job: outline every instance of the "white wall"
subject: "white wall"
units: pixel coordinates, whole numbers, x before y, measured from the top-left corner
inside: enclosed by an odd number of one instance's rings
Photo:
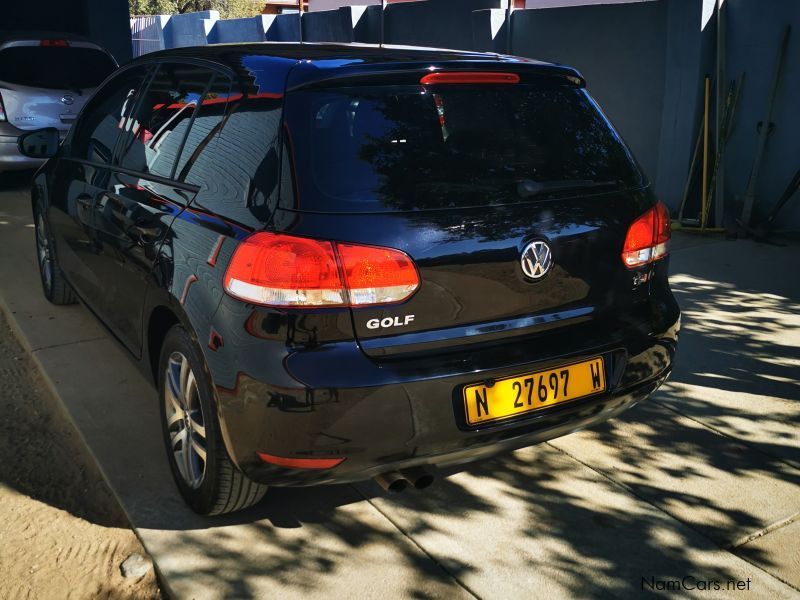
[[[309,11],[318,11],[335,9],[344,6],[380,5],[382,0],[309,0],[308,4],[309,8]],[[404,1],[421,1],[419,0],[401,0]],[[389,0],[390,3],[398,0]]]
[[[380,0],[309,0],[308,7],[309,11],[314,11],[331,10],[343,6],[367,5],[376,4],[380,4]]]

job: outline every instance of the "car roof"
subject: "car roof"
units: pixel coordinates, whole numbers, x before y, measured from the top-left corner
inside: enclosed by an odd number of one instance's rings
[[[240,74],[249,70],[259,59],[283,64],[287,71],[289,65],[298,65],[298,69],[292,69],[291,81],[284,81],[288,90],[322,81],[367,75],[383,74],[387,76],[405,73],[452,68],[492,70],[510,70],[541,73],[571,78],[576,85],[584,85],[583,78],[575,69],[567,66],[525,58],[495,53],[411,46],[345,43],[251,42],[253,43],[218,44],[170,49],[144,55],[133,62],[173,58],[206,60],[223,65]]]

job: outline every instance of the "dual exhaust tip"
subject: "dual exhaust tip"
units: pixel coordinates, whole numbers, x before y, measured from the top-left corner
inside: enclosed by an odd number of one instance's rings
[[[410,486],[418,490],[424,489],[428,487],[433,483],[434,477],[430,472],[421,467],[411,467],[411,468],[392,471],[378,475],[374,479],[384,490],[389,492],[398,493],[403,491]]]

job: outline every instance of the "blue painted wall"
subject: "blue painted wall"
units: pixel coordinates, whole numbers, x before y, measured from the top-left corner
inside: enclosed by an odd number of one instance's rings
[[[208,43],[260,42],[266,40],[266,32],[274,20],[273,16],[262,15],[249,18],[227,19],[219,19],[215,21],[207,37]]]
[[[303,37],[304,41],[321,41],[349,43],[354,41],[354,22],[351,7],[342,7],[341,9],[335,10],[311,12],[304,14],[302,19]]]
[[[755,125],[763,119],[781,32],[785,24],[793,25],[780,84],[777,89],[772,118],[774,127],[769,139],[756,190],[757,199],[755,213],[766,214],[777,200],[793,175],[800,167],[800,2],[785,0],[771,0],[764,2],[749,0],[726,0],[728,53],[727,70],[729,78],[746,71],[746,80],[737,108],[736,121],[729,145],[726,175],[728,198],[745,191],[756,151],[758,134]],[[780,214],[778,226],[796,231],[800,230],[800,192]]]

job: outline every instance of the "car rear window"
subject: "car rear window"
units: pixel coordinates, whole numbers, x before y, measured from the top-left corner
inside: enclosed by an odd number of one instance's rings
[[[403,211],[506,204],[531,200],[527,190],[556,185],[564,194],[571,181],[599,192],[605,183],[616,188],[642,186],[642,175],[623,143],[584,89],[517,85],[513,86],[382,86],[295,92],[287,97],[286,114],[297,174],[298,197],[295,209],[340,212]]]
[[[79,47],[41,46],[19,46],[3,49],[0,53],[0,81],[17,85],[56,89],[72,89],[76,90],[95,87],[101,83],[116,67],[108,54],[96,49]]]

